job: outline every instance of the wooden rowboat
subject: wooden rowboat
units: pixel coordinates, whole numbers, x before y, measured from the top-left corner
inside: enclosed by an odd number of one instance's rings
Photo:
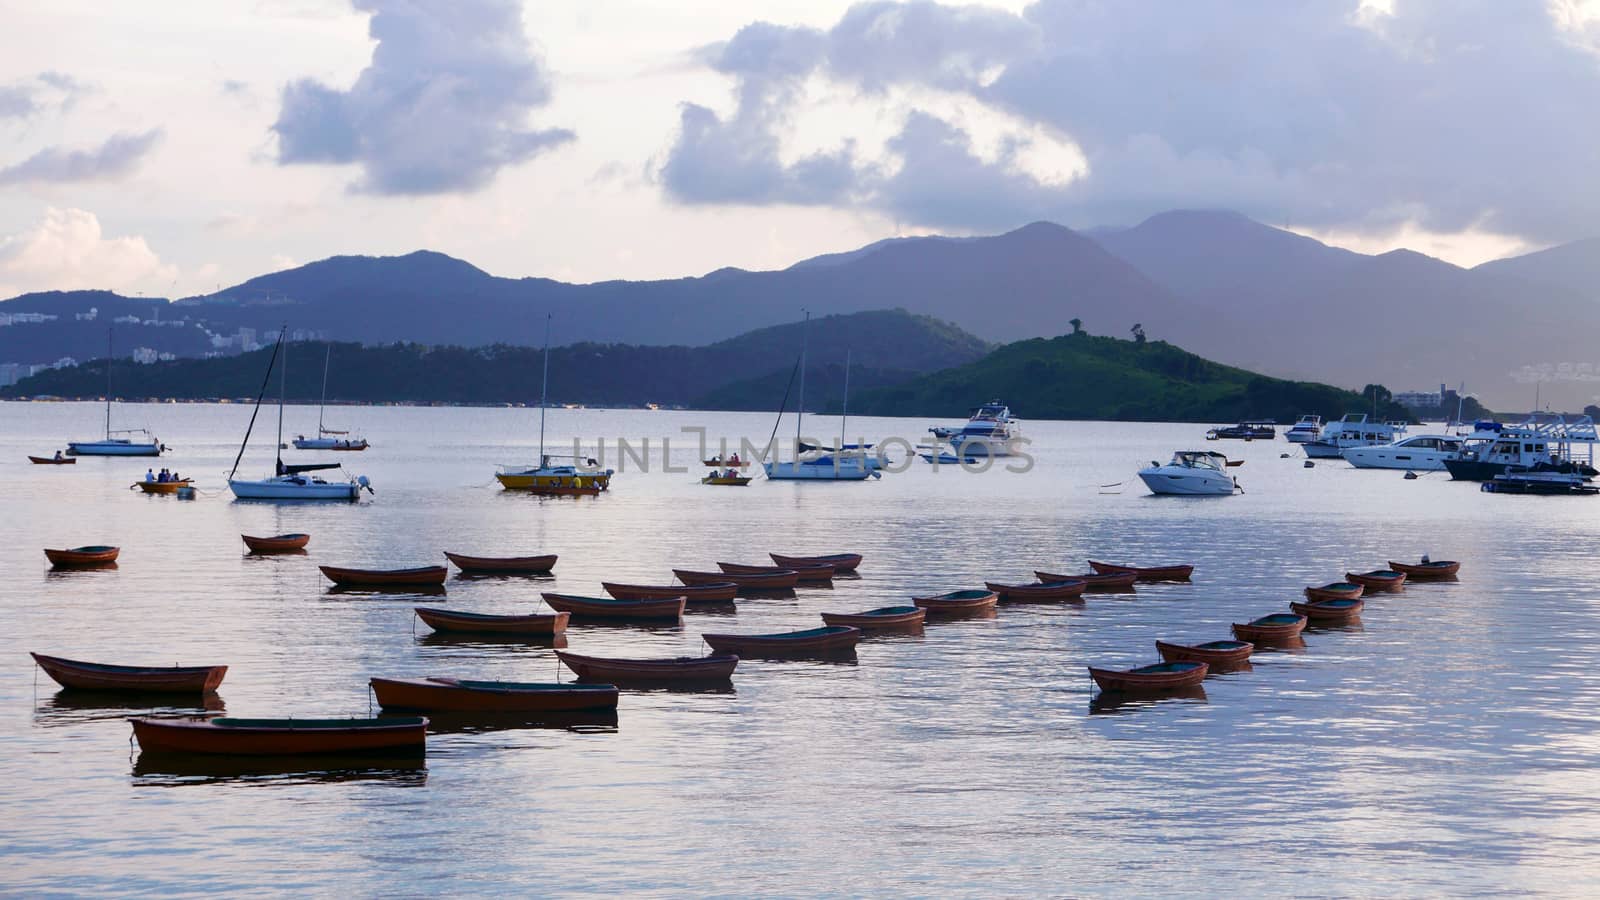
[[[463,612],[434,608],[418,607],[413,609],[418,618],[436,631],[445,632],[488,634],[507,636],[555,636],[565,632],[570,616],[567,612],[544,615],[497,615]]]
[[[798,583],[799,574],[793,570],[779,570],[775,572],[756,574],[738,575],[721,572],[708,572],[674,569],[674,574],[686,585],[721,584],[731,582],[741,589],[754,590],[775,590],[794,587]]]
[[[833,567],[836,573],[853,571],[858,568],[863,558],[861,554],[845,553],[814,556],[792,556],[773,553],[768,554],[776,565],[790,568],[829,565]]]
[[[986,588],[996,594],[999,599],[1014,602],[1063,600],[1081,596],[1087,587],[1086,582],[1076,579],[1068,579],[1059,581],[1010,585],[986,582]]]
[[[831,565],[821,565],[798,567],[786,567],[747,565],[719,562],[718,567],[724,573],[730,575],[750,575],[779,574],[794,571],[799,582],[814,582],[831,580],[835,572],[835,567]]]
[[[1136,572],[1131,571],[1106,574],[1093,573],[1085,574],[1060,574],[1041,571],[1035,571],[1036,578],[1043,583],[1079,580],[1084,582],[1086,591],[1107,591],[1132,589],[1138,577]]]
[[[1329,583],[1321,587],[1305,587],[1304,592],[1308,600],[1314,602],[1341,599],[1353,599],[1360,598],[1365,590],[1360,584],[1345,582]]]
[[[176,494],[181,488],[192,487],[192,479],[185,478],[177,481],[137,481],[129,488],[136,487],[147,494]]]
[[[247,535],[240,535],[243,541],[252,553],[261,554],[284,553],[303,550],[307,545],[311,536],[301,533],[295,533],[266,537],[259,537]]]
[[[588,597],[550,592],[546,592],[541,595],[547,604],[553,609],[581,617],[635,619],[678,619],[683,613],[686,601],[683,596],[640,600]]]
[[[318,566],[322,573],[336,584],[343,586],[379,587],[404,586],[435,586],[443,584],[448,573],[446,566],[429,566],[387,570],[373,570],[349,569],[330,566]]]
[[[619,599],[651,599],[683,597],[689,605],[700,603],[730,603],[734,600],[739,586],[728,579],[720,582],[695,585],[639,585],[602,582],[602,588],[613,597]]]
[[[1247,661],[1254,650],[1254,644],[1240,640],[1218,640],[1195,645],[1176,644],[1157,640],[1156,647],[1163,661],[1170,662],[1190,661],[1195,662],[1203,662],[1214,667],[1236,666]]]
[[[1233,623],[1232,628],[1233,633],[1237,639],[1257,644],[1270,644],[1298,638],[1307,625],[1307,618],[1297,614],[1277,613],[1256,618],[1247,623]]]
[[[116,562],[121,548],[110,546],[96,545],[61,550],[45,548],[44,552],[51,564],[57,568],[84,567],[105,565]]]
[[[1459,571],[1460,563],[1456,561],[1437,561],[1415,564],[1405,564],[1389,561],[1389,568],[1406,575],[1413,580],[1445,578],[1456,575]]]
[[[740,660],[737,655],[717,655],[702,657],[682,657],[666,659],[627,659],[592,657],[556,650],[557,657],[581,679],[592,681],[647,682],[726,680],[732,676]]]
[[[311,754],[423,753],[428,719],[421,717],[390,717],[370,719],[253,719],[225,718],[205,719],[135,718],[131,720],[135,737],[144,751],[152,753],[189,753],[264,756]]]
[[[718,458],[702,459],[704,466],[720,468],[747,468],[751,463],[747,460],[740,460],[736,462],[725,460]]]
[[[1143,666],[1128,670],[1113,670],[1087,667],[1091,676],[1103,692],[1161,692],[1190,687],[1200,684],[1209,672],[1208,663],[1196,661],[1166,662]]]
[[[1099,574],[1121,574],[1133,571],[1138,581],[1186,581],[1191,577],[1194,565],[1176,565],[1156,567],[1135,567],[1110,564],[1089,560],[1089,565]]]
[[[39,465],[72,465],[77,463],[76,457],[63,457],[59,458],[45,457],[40,457],[29,455],[28,457],[32,464]]]
[[[913,597],[914,604],[935,615],[967,614],[992,610],[997,605],[998,595],[993,590],[959,590],[938,595],[918,597]]]
[[[149,667],[100,664],[30,653],[37,664],[53,679],[65,688],[82,690],[166,693],[201,693],[216,690],[227,672],[227,666],[163,667]]]
[[[1358,598],[1341,598],[1302,603],[1298,602],[1291,603],[1291,609],[1297,614],[1319,624],[1345,622],[1358,617],[1364,605],[1364,601]]]
[[[707,475],[702,478],[700,483],[708,485],[733,486],[747,486],[753,478],[749,476],[737,476]]]
[[[444,551],[444,555],[464,573],[535,574],[549,573],[553,568],[558,558],[556,554],[529,556],[492,558],[472,556]]]
[[[928,611],[918,606],[890,606],[851,614],[823,612],[821,616],[825,624],[831,626],[850,626],[865,630],[887,630],[913,628],[923,624]]]
[[[373,677],[369,683],[380,705],[386,709],[430,710],[457,712],[562,712],[616,708],[619,693],[615,685],[474,681],[451,678],[389,679]]]
[[[716,652],[751,656],[797,654],[844,651],[854,647],[860,641],[862,630],[848,626],[827,626],[791,632],[760,634],[701,634],[702,639]]]
[[[1393,591],[1401,589],[1407,579],[1404,573],[1391,570],[1375,570],[1363,573],[1346,572],[1345,581],[1361,585],[1368,590],[1376,590]]]

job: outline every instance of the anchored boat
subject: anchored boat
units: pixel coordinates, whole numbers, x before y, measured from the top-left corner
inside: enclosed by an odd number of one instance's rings
[[[548,407],[548,388],[550,328],[551,318],[548,314],[543,356],[543,372],[540,405],[539,461],[536,465],[520,464],[504,464],[497,467],[495,477],[505,489],[547,496],[593,496],[608,490],[614,470],[600,468],[596,460],[576,455],[546,454],[545,449],[546,411]],[[558,463],[557,459],[571,459],[572,463]]]
[[[145,429],[111,429],[112,378],[112,333],[108,328],[108,350],[106,362],[106,381],[105,436],[103,440],[68,442],[67,454],[75,456],[160,456],[165,447],[155,436]],[[144,435],[139,440],[132,435]],[[130,437],[117,437],[117,435],[127,435]]]
[[[421,717],[392,717],[357,719],[247,719],[243,718],[173,719],[144,717],[131,719],[134,734],[144,752],[189,753],[265,756],[313,754],[424,753],[428,719]]]
[[[1322,420],[1319,415],[1307,414],[1301,416],[1295,424],[1285,431],[1285,439],[1292,443],[1305,443],[1318,439],[1322,428]]]
[[[164,693],[201,693],[215,690],[221,683],[227,671],[227,666],[188,666],[154,667],[101,664],[30,653],[37,664],[53,679],[65,688],[81,690]]]
[[[1224,454],[1208,451],[1177,451],[1165,466],[1152,461],[1149,467],[1139,470],[1137,474],[1153,493],[1169,495],[1212,496],[1232,495],[1238,488],[1237,481],[1225,471],[1230,463]]]
[[[295,447],[302,450],[364,451],[370,446],[364,438],[350,438],[348,430],[336,430],[327,428],[324,423],[329,367],[331,360],[331,343],[326,349],[317,434],[316,438],[308,438],[303,435],[297,435],[293,442]]]
[[[1392,443],[1406,432],[1407,424],[1399,422],[1369,422],[1367,414],[1351,413],[1326,426],[1316,440],[1302,443],[1305,454],[1310,459],[1340,459],[1346,449],[1352,448],[1388,444]]]

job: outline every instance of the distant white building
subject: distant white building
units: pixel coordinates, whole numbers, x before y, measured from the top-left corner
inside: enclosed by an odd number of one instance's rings
[[[5,326],[25,324],[39,324],[56,320],[58,316],[49,314],[21,312],[8,314],[0,313],[0,326]]]
[[[152,364],[158,360],[160,354],[155,349],[146,347],[138,347],[133,350],[131,354],[134,362],[141,364]]]
[[[141,321],[138,316],[130,314],[124,316],[116,317],[113,321],[119,324],[139,324]]]
[[[1423,391],[1406,391],[1393,393],[1393,401],[1408,408],[1439,408],[1444,401],[1445,386],[1441,385],[1439,390],[1435,392]]]
[[[98,307],[92,307],[89,311],[82,313],[78,313],[74,314],[76,320],[81,321],[94,321],[98,315]]]

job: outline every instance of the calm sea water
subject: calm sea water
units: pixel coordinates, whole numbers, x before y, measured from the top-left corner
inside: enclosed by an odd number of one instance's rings
[[[235,503],[222,483],[250,410],[242,406],[120,405],[118,424],[151,426],[174,451],[160,462],[198,478],[204,496],[190,503],[127,490],[148,461],[83,459],[74,467],[31,467],[25,458],[98,433],[103,408],[90,404],[0,404],[0,614],[0,887],[19,893],[487,893],[1136,895],[1182,887],[1201,894],[1357,895],[1582,892],[1600,867],[1599,572],[1594,564],[1600,499],[1487,496],[1471,485],[1322,463],[1309,470],[1286,442],[1226,443],[1247,493],[1222,499],[1151,498],[1132,473],[1143,462],[1202,444],[1203,426],[1027,421],[1038,465],[1025,475],[916,467],[873,483],[703,487],[686,472],[625,470],[601,498],[543,499],[504,493],[491,480],[494,463],[532,458],[535,410],[338,408],[332,419],[361,428],[375,449],[340,459],[372,480],[378,495],[357,505],[287,506]],[[600,580],[668,582],[671,568],[765,561],[766,552],[864,552],[860,578],[739,604],[735,615],[690,614],[679,628],[571,627],[570,647],[599,656],[698,654],[702,631],[772,631],[817,626],[819,610],[855,611],[992,580],[1027,580],[1035,568],[1082,571],[1087,560],[1196,563],[1195,580],[1065,605],[1004,606],[996,618],[929,626],[921,636],[866,640],[853,663],[744,661],[729,693],[625,692],[615,722],[431,734],[425,768],[251,773],[154,768],[129,744],[131,707],[77,703],[31,666],[27,650],[109,662],[230,665],[220,698],[233,716],[367,715],[369,676],[455,675],[530,681],[566,679],[547,646],[434,640],[410,613],[418,597],[330,593],[316,564],[384,567],[439,563],[444,549],[483,554],[560,553],[553,579],[460,580],[424,603],[492,613],[532,610],[541,589],[598,594]],[[1100,706],[1083,667],[1154,662],[1153,641],[1226,639],[1230,622],[1286,609],[1303,586],[1425,553],[1464,561],[1461,580],[1372,597],[1359,627],[1309,634],[1303,651],[1258,654],[1252,671],[1209,679],[1202,698]],[[771,415],[579,411],[552,414],[553,437],[668,437],[686,469],[697,454],[681,426],[765,440]],[[117,571],[51,574],[41,547],[120,544]],[[312,533],[308,556],[248,558],[238,534]],[[920,436],[928,420],[863,419],[851,434]],[[246,456],[246,474],[270,468],[268,443]],[[314,428],[315,409],[295,408],[288,428]]]

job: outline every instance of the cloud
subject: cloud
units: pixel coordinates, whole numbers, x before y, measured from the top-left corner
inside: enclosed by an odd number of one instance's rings
[[[141,133],[117,133],[96,147],[89,149],[45,148],[19,163],[0,169],[0,185],[53,182],[75,182],[116,179],[128,175],[163,136],[163,129],[157,128]]]
[[[11,118],[25,118],[51,108],[62,110],[69,108],[78,98],[91,91],[90,86],[66,74],[54,71],[44,71],[30,78],[8,84],[0,85],[0,120]]]
[[[48,208],[41,222],[22,233],[0,237],[0,297],[36,290],[106,289],[127,291],[138,287],[159,292],[178,278],[178,267],[163,262],[140,236],[106,238],[96,215],[85,210]]]
[[[520,163],[576,138],[571,130],[528,128],[528,115],[550,101],[550,78],[523,32],[519,6],[512,0],[356,0],[356,8],[372,14],[368,32],[377,43],[370,62],[350,89],[342,90],[312,79],[296,80],[285,87],[276,124],[280,164],[356,164],[363,175],[352,187],[358,191],[385,194],[429,194],[477,190],[487,185],[502,168]]]
[[[1224,207],[1296,226],[1376,231],[1411,226],[1444,233],[1477,228],[1545,242],[1591,234],[1600,211],[1600,120],[1592,101],[1600,92],[1600,18],[1576,16],[1563,3],[1415,0],[1294,3],[1222,0],[1039,0],[1021,13],[913,1],[858,3],[826,31],[755,23],[700,54],[704,64],[734,80],[736,105],[730,115],[687,104],[658,176],[668,197],[682,203],[805,203],[872,208],[910,224],[977,229],[1047,217],[1080,224],[1130,222],[1172,207]],[[824,190],[811,189],[810,158],[796,159],[793,121],[831,122],[832,143],[816,152],[829,162]],[[736,178],[718,184],[711,172],[730,164]]]

